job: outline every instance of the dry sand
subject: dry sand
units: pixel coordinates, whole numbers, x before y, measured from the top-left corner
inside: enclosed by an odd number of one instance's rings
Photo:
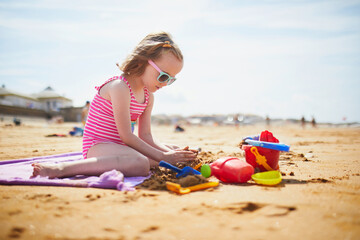
[[[0,239],[189,239],[359,239],[360,233],[360,128],[309,128],[303,129],[295,125],[269,128],[280,141],[291,145],[291,152],[280,156],[280,170],[284,174],[282,183],[275,187],[260,186],[251,181],[241,185],[223,184],[214,189],[195,192],[181,196],[166,191],[139,189],[133,192],[87,188],[42,187],[36,186],[0,186]],[[49,134],[60,133],[65,134],[72,128],[73,124],[47,124],[43,122],[29,122],[18,127],[6,125],[3,121],[0,125],[0,160],[14,159],[57,154],[81,150],[81,137],[44,137]],[[225,155],[242,157],[242,151],[237,147],[242,137],[259,133],[267,128],[261,125],[241,127],[185,127],[186,131],[182,133],[175,133],[172,126],[154,126],[153,131],[158,140],[169,143],[176,143],[181,146],[202,147],[204,160],[212,160]]]

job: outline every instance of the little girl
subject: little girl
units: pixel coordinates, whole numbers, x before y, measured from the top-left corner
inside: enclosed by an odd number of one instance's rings
[[[157,166],[161,160],[174,164],[175,163],[195,160],[197,151],[186,148],[180,149],[174,146],[169,146],[158,143],[153,139],[151,132],[151,113],[154,102],[154,97],[153,93],[162,88],[171,84],[176,80],[175,76],[180,72],[183,66],[183,55],[168,33],[162,32],[147,35],[136,47],[120,67],[123,72],[122,76],[116,76],[107,80],[103,85],[96,87],[97,92],[90,106],[83,137],[83,160],[72,162],[48,165],[33,163],[33,176],[46,176],[50,178],[80,175],[99,175],[107,171],[115,169],[122,172],[126,176],[147,176],[151,166]],[[135,121],[138,123],[138,137],[133,133]]]

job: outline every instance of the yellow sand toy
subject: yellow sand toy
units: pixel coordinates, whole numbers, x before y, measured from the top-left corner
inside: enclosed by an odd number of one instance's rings
[[[265,172],[260,172],[252,175],[252,178],[256,183],[264,185],[275,185],[281,182],[282,181],[282,177],[280,172],[278,171],[269,171]]]
[[[179,194],[186,194],[191,192],[209,188],[211,187],[215,187],[219,185],[219,182],[217,181],[213,181],[215,182],[209,182],[192,186],[186,187],[187,188],[182,188],[180,184],[178,184],[171,182],[166,182],[166,186],[168,190],[172,191]]]

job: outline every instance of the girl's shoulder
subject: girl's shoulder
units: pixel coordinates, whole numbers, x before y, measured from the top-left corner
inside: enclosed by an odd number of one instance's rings
[[[106,81],[99,89],[99,94],[104,98],[110,101],[111,101],[112,96],[119,95],[126,97],[130,95],[128,94],[121,94],[124,93],[129,93],[130,91],[125,81],[123,81],[122,77],[117,77],[119,78],[112,78]]]
[[[117,80],[122,80],[123,77],[121,76],[114,76],[108,79],[99,86],[94,87],[98,90],[99,90],[103,87],[109,83],[114,81]]]

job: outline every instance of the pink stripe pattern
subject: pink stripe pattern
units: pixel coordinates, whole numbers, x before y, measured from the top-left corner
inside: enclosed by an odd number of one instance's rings
[[[143,112],[147,106],[149,99],[149,92],[147,88],[144,88],[145,98],[145,103],[139,103],[136,99],[126,78],[122,76],[116,76],[107,80],[105,83],[98,87],[95,87],[97,91],[96,95],[91,103],[85,127],[83,137],[83,150],[82,152],[84,159],[87,157],[87,153],[90,147],[96,144],[101,143],[114,143],[118,144],[125,145],[125,144],[121,139],[118,133],[115,122],[114,117],[112,105],[111,101],[107,100],[100,96],[99,90],[106,84],[112,81],[120,79],[126,83],[130,91],[131,99],[130,106],[129,110],[132,123],[132,127],[139,117]]]

